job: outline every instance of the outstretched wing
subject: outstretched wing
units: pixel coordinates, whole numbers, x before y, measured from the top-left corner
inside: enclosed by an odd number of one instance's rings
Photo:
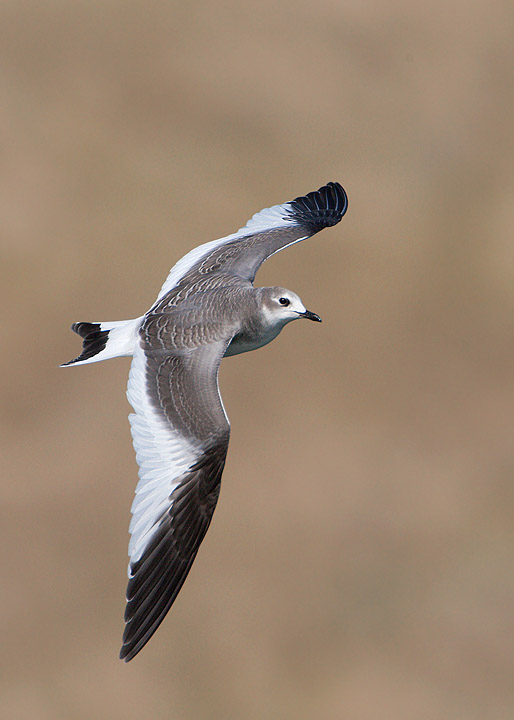
[[[212,274],[231,275],[239,280],[253,282],[256,273],[262,263],[272,255],[290,245],[310,237],[324,228],[338,223],[346,212],[348,204],[346,193],[339,183],[330,182],[318,190],[289,202],[263,210],[255,215],[244,227],[234,234],[199,246],[183,257],[171,270],[159,294],[156,307],[161,299],[172,291],[190,286],[201,287],[202,282],[208,277],[212,287]]]
[[[128,661],[136,655],[151,637],[167,613],[183,584],[210,523],[219,494],[221,478],[229,442],[229,425],[219,393],[217,378],[220,361],[231,338],[219,338],[197,347],[163,347],[162,337],[171,337],[171,331],[162,333],[163,316],[147,316],[134,355],[128,385],[128,398],[135,411],[130,420],[140,477],[132,510],[129,573],[125,619],[126,624],[120,657]]]

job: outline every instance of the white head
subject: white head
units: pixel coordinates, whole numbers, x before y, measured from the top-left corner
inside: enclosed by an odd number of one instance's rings
[[[270,327],[277,326],[282,327],[289,322],[297,319],[304,318],[319,322],[321,322],[321,318],[317,315],[307,310],[298,295],[291,291],[280,287],[269,287],[267,288],[262,288],[261,305],[263,314],[267,322]]]

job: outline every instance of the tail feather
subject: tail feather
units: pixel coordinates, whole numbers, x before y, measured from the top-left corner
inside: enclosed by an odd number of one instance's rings
[[[61,365],[61,367],[100,361],[109,358],[133,354],[139,326],[142,318],[126,321],[93,323],[87,322],[76,322],[70,328],[84,340],[81,354],[74,359]]]

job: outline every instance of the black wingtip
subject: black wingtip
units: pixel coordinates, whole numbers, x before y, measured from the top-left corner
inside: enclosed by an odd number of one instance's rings
[[[304,196],[298,197],[289,203],[291,217],[298,222],[308,225],[315,232],[338,223],[346,212],[348,205],[348,197],[343,187],[337,182],[330,182],[315,191],[311,192]]]
[[[127,647],[126,646],[122,646],[122,647],[119,654],[119,659],[126,663],[130,662],[137,653],[131,653]]]

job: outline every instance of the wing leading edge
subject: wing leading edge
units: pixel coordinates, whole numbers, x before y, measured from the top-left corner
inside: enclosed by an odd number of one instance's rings
[[[140,477],[132,509],[129,573],[125,619],[126,624],[120,657],[126,661],[132,659],[148,641],[164,618],[185,580],[208,528],[219,496],[221,477],[228,447],[230,429],[219,394],[217,377],[219,365],[230,339],[204,345],[184,354],[154,352],[142,342],[135,352],[129,380],[128,397],[135,411],[130,418]]]
[[[338,182],[330,182],[318,190],[296,198],[292,201],[263,210],[253,216],[244,227],[233,234],[201,245],[189,252],[172,268],[166,281],[160,291],[157,302],[176,287],[196,282],[208,274],[219,273],[234,275],[242,280],[252,282],[261,264],[272,255],[290,245],[310,237],[326,227],[333,226],[339,222],[346,212],[348,205],[347,194]]]

